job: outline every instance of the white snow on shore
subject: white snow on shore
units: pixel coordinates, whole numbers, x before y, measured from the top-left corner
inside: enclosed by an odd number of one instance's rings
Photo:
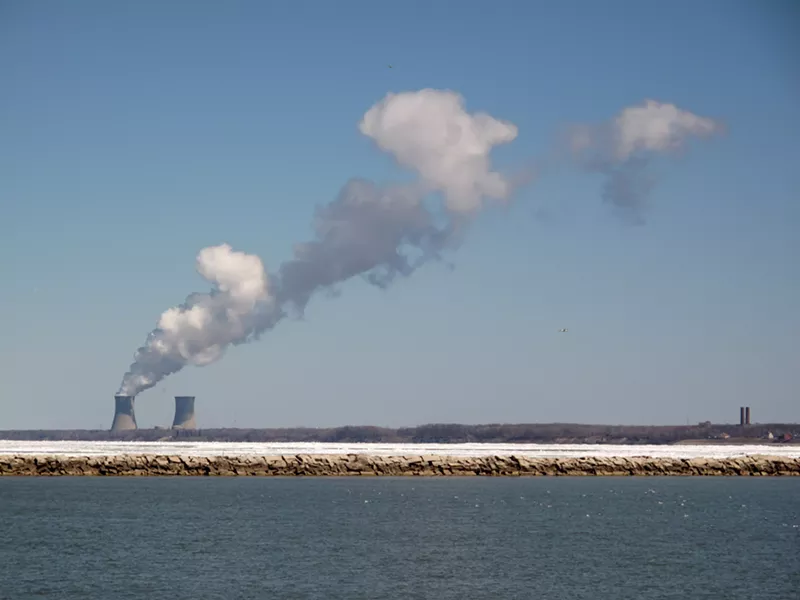
[[[279,443],[189,442],[162,441],[158,442],[62,441],[18,441],[0,440],[0,455],[20,455],[24,454],[69,456],[130,455],[153,454],[191,456],[293,455],[300,454],[342,454],[467,456],[510,455],[534,457],[629,457],[636,456],[682,458],[726,458],[753,455],[771,455],[785,457],[800,458],[800,445],[767,444],[757,445],[600,445],[583,444],[569,445],[545,444],[402,444]]]

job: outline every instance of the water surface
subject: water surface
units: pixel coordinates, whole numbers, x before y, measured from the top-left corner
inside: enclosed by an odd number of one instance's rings
[[[543,598],[552,600],[674,598],[796,600],[800,582],[800,479],[700,478],[368,478],[0,478],[0,599],[49,598],[71,600],[176,599],[407,599]]]

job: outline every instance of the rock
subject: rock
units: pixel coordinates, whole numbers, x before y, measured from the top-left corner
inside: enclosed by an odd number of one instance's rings
[[[376,456],[351,454],[347,455],[244,456],[195,457],[139,455],[84,457],[9,455],[0,455],[0,476],[335,476],[645,476],[684,475],[703,476],[800,476],[800,459],[771,456],[752,456],[727,459],[683,459],[632,457],[541,458],[506,456],[471,457],[423,456]]]

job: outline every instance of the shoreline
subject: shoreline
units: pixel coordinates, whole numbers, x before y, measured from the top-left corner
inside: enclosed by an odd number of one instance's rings
[[[507,455],[477,456],[331,454],[208,456],[146,455],[74,456],[46,455],[10,455],[0,455],[0,476],[32,476],[37,477],[60,476],[248,476],[252,477],[431,476],[734,476],[800,476],[800,458],[760,455],[753,455],[728,458],[603,457],[550,458]]]
[[[800,423],[762,423],[747,425],[724,423],[713,424],[707,421],[693,425],[623,425],[567,423],[424,424],[396,427],[364,425],[346,425],[323,427],[284,427],[272,428],[206,427],[195,429],[152,427],[115,431],[104,429],[22,429],[0,430],[0,439],[10,441],[72,441],[118,443],[146,442],[237,443],[263,444],[278,443],[365,444],[409,445],[414,444],[548,444],[571,445],[577,444],[606,445],[672,445],[686,443],[712,446],[733,444],[784,445],[800,445]]]

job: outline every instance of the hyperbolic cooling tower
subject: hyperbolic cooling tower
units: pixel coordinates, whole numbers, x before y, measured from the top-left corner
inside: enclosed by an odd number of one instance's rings
[[[137,426],[134,411],[134,396],[121,396],[117,395],[115,398],[115,413],[111,428],[112,431],[136,430]]]
[[[194,406],[195,396],[175,396],[175,412],[172,429],[185,429],[192,430],[197,429],[195,418]]]

